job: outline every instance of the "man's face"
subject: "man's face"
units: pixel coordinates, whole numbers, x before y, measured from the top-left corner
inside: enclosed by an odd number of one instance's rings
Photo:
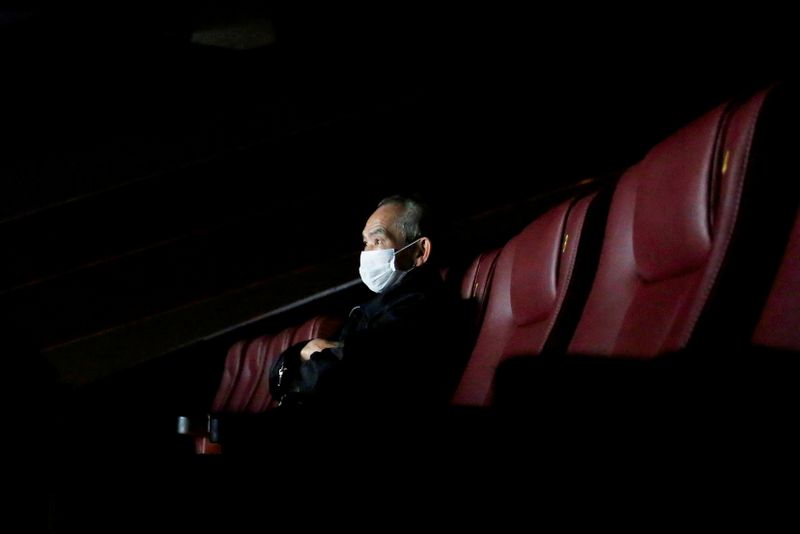
[[[397,204],[387,204],[378,208],[368,219],[362,232],[362,236],[365,251],[384,249],[393,249],[397,252],[406,245],[400,229],[396,223],[403,212],[404,206]],[[395,256],[395,265],[402,270],[407,270],[420,263],[416,260],[420,254],[418,247],[409,247]]]
[[[384,249],[400,249],[404,244],[403,239],[396,224],[397,219],[402,213],[403,207],[398,204],[387,204],[378,208],[368,219],[362,232],[362,237],[365,251]]]

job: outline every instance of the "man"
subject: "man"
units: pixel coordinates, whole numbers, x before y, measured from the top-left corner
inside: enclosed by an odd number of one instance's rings
[[[446,291],[441,275],[431,262],[434,245],[430,216],[426,205],[410,197],[392,196],[382,200],[367,221],[362,232],[364,248],[361,254],[359,271],[362,281],[376,294],[371,300],[353,309],[336,339],[314,339],[292,346],[276,362],[271,371],[270,384],[273,396],[281,399],[281,405],[354,406],[369,408],[428,406],[445,403],[449,398],[463,362],[463,346],[454,340],[469,338],[462,332],[456,332],[457,322],[461,316],[455,296]]]

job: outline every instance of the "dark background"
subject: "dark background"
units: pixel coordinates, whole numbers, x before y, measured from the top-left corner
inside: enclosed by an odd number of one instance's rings
[[[294,274],[316,269],[324,276],[328,263],[341,260],[355,278],[351,256],[359,250],[362,223],[382,196],[400,191],[422,192],[451,221],[460,221],[581,180],[625,169],[665,136],[726,99],[795,75],[795,31],[786,13],[728,7],[703,11],[693,5],[669,4],[637,9],[579,5],[507,7],[491,4],[447,8],[406,3],[366,7],[321,7],[300,2],[240,2],[120,2],[112,6],[28,4],[0,12],[3,111],[0,126],[0,299],[9,335],[32,353],[43,354],[62,382],[81,384],[269,312],[273,303],[245,306],[247,291],[276,280],[297,290],[283,300],[298,298],[307,288]],[[117,356],[123,347],[137,357]],[[328,285],[344,281],[340,273]]]

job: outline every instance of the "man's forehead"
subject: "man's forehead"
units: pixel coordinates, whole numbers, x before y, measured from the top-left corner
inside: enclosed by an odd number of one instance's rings
[[[394,223],[397,217],[399,211],[398,206],[392,205],[384,205],[377,209],[366,222],[363,232],[364,235],[373,235],[377,233],[384,234],[390,234],[391,232],[390,228]]]
[[[388,233],[386,227],[381,223],[377,223],[379,224],[370,225],[365,228],[363,233],[368,236],[379,234],[383,234],[384,235]]]

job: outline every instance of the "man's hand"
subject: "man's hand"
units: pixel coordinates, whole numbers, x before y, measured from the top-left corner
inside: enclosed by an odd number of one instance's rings
[[[308,361],[314,353],[330,348],[336,348],[342,345],[338,342],[335,342],[319,338],[316,338],[311,340],[301,349],[300,354],[302,361]]]

